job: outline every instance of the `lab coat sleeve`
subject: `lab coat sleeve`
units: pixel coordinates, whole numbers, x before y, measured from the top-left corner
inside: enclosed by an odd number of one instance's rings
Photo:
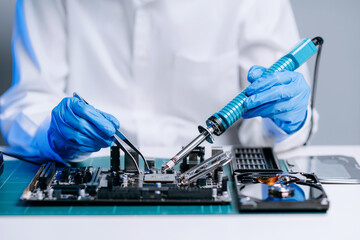
[[[275,0],[273,1],[262,0],[258,1],[250,1],[253,3],[246,5],[247,9],[243,11],[246,15],[245,20],[239,23],[239,52],[240,84],[242,89],[248,86],[247,73],[251,66],[256,65],[261,65],[265,67],[269,67],[300,41],[299,35],[295,20],[290,3],[284,0]],[[307,140],[313,121],[313,126],[312,135],[317,131],[318,114],[315,109],[313,113],[308,105],[307,117],[304,124],[297,132],[290,135],[287,134],[278,127],[269,119],[264,119],[259,117],[251,119],[243,119],[239,128],[239,139],[241,144],[245,146],[272,146],[276,152],[285,151],[303,145]],[[302,73],[311,87],[311,83],[306,63],[297,70]]]
[[[9,145],[18,149],[24,149],[18,153],[22,153],[27,157],[41,161],[52,159],[62,162],[61,158],[50,148],[47,137],[47,133],[50,123],[51,110],[58,104],[65,95],[66,80],[69,72],[67,63],[65,9],[61,1],[52,1],[42,0],[26,1],[20,0],[16,3],[12,43],[13,63],[13,82],[11,88],[2,95],[0,101],[1,114],[0,116],[2,136]]]

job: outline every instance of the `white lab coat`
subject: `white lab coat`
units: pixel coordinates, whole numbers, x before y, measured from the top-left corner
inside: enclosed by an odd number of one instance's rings
[[[13,86],[1,97],[1,129],[4,139],[12,146],[19,146],[32,156],[44,155],[56,159],[60,158],[48,147],[47,131],[49,127],[51,111],[62,99],[76,91],[95,107],[112,114],[119,119],[121,127],[134,142],[141,146],[183,146],[197,135],[197,125],[204,125],[207,118],[222,107],[248,85],[246,77],[250,67],[256,64],[268,67],[289,50],[300,40],[290,4],[285,0],[246,0],[194,0],[190,1],[176,0],[100,0],[85,1],[75,0],[51,1],[45,0],[23,1],[17,3],[13,40],[14,72]],[[303,144],[308,135],[311,115],[309,110],[305,125],[296,133],[289,136],[270,121],[259,118],[240,121],[225,134],[216,138],[216,145],[236,143],[240,140],[243,145],[269,146],[274,145],[277,150],[284,150]],[[300,69],[309,81],[306,68]]]

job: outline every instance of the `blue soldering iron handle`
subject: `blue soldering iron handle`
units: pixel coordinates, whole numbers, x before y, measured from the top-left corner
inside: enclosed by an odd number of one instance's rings
[[[244,102],[247,97],[249,97],[245,94],[245,89],[239,94],[223,108],[218,112],[212,115],[206,122],[207,127],[214,129],[214,134],[219,136],[223,133],[244,114],[247,110],[244,106]],[[317,48],[313,41],[307,38],[298,43],[293,50],[281,58],[263,73],[262,76],[273,73],[283,70],[293,71],[295,70],[304,63],[312,56],[317,52]]]

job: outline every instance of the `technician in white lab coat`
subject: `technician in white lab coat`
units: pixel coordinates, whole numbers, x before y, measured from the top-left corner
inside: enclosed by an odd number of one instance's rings
[[[139,146],[183,146],[197,135],[197,125],[203,125],[206,119],[221,108],[249,84],[247,77],[250,67],[256,64],[268,67],[293,47],[300,40],[290,4],[285,0],[241,0],[224,1],[216,0],[173,1],[157,0],[90,1],[70,0],[19,0],[17,4],[12,44],[14,69],[13,85],[1,98],[1,132],[8,144],[24,150],[24,154],[39,160],[53,159],[59,161],[74,159],[112,144],[112,135],[119,124],[128,137]],[[277,152],[302,145],[307,139],[310,129],[311,112],[308,107],[309,88],[301,74],[280,73],[271,76],[284,91],[278,101],[261,102],[259,106],[269,106],[264,111],[260,109],[252,118],[240,121],[226,133],[216,139],[216,145],[235,143],[239,142],[248,146],[274,146]],[[255,67],[249,75],[249,81],[255,81],[261,74],[263,68]],[[75,90],[93,106],[88,106],[71,97]],[[280,91],[272,88],[265,93],[271,96]],[[281,112],[279,103],[292,105]],[[299,69],[309,81],[305,66]],[[263,96],[261,90],[253,95]],[[294,87],[288,82],[295,82]]]

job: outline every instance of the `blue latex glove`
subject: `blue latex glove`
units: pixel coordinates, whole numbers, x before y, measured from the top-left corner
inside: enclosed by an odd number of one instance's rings
[[[68,97],[70,98],[65,98],[52,110],[50,127],[48,131],[48,139],[51,148],[64,159],[70,159],[75,157],[81,153],[98,151],[102,148],[111,146],[113,144],[114,140],[113,136],[117,128],[119,128],[119,121],[111,115],[96,109],[92,106],[87,104],[75,97]]]
[[[253,66],[249,71],[248,76],[248,80],[251,84],[246,89],[246,93],[249,97],[245,100],[244,105],[249,110],[244,114],[243,118],[251,118],[259,116],[265,118],[270,118],[274,123],[288,134],[292,134],[301,128],[306,120],[307,112],[307,108],[309,100],[310,88],[302,74],[290,71],[283,71],[261,77],[266,68],[259,66]]]

